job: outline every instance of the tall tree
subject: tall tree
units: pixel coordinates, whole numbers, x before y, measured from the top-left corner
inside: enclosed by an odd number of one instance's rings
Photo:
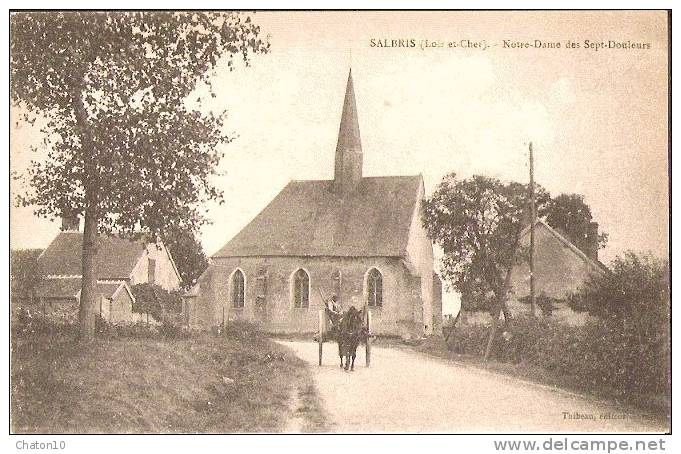
[[[29,190],[19,201],[26,206],[37,206],[35,214],[49,218],[78,215],[84,217],[84,236],[82,256],[82,286],[79,316],[80,338],[87,340],[94,335],[94,291],[96,280],[94,266],[98,233],[112,233],[134,236],[144,233],[154,238],[169,230],[196,230],[205,220],[202,202],[222,197],[210,180],[221,157],[218,146],[231,140],[223,130],[224,112],[217,114],[201,109],[198,93],[204,88],[214,97],[211,77],[219,60],[224,58],[231,70],[237,57],[247,62],[253,53],[267,51],[269,45],[260,39],[260,30],[249,17],[238,13],[175,12],[74,12],[13,12],[10,17],[10,93],[12,101],[26,111],[25,121],[34,121],[37,115],[45,118],[43,147],[48,150],[46,161],[33,163],[26,175]]]
[[[607,244],[608,236],[606,233],[600,233],[597,238],[593,239],[591,237],[590,225],[593,219],[590,207],[585,203],[583,195],[577,194],[560,194],[551,200],[547,210],[546,221],[551,227],[556,228],[565,233],[573,244],[586,253],[588,253],[591,240],[598,242],[598,247],[603,248]]]
[[[191,288],[208,266],[208,260],[204,252],[201,244],[194,233],[189,231],[177,231],[164,236],[164,243],[168,248],[178,269],[181,279],[182,288],[187,289]]]
[[[508,272],[517,256],[519,234],[529,221],[529,191],[527,186],[516,182],[504,183],[497,179],[481,176],[474,176],[468,179],[457,179],[456,173],[446,175],[430,197],[425,200],[422,219],[430,237],[444,252],[441,271],[445,280],[461,293],[463,310],[474,310],[483,309],[493,312],[504,299],[508,282]],[[538,216],[544,215],[550,196],[541,186],[535,188]]]

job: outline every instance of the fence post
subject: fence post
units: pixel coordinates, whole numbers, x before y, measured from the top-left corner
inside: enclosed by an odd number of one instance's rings
[[[369,367],[371,362],[371,313],[369,310],[367,313],[367,327],[366,350],[365,355],[366,361],[366,367]]]

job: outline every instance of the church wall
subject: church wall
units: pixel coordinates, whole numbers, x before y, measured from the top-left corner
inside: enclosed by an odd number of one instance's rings
[[[313,257],[236,257],[215,259],[200,281],[200,295],[190,301],[189,325],[208,327],[221,324],[224,316],[225,321],[239,319],[256,323],[267,331],[277,333],[312,333],[318,330],[318,311],[324,308],[319,288],[327,299],[338,290],[333,275],[338,269],[341,273],[340,300],[345,310],[352,305],[360,309],[364,306],[366,287],[366,273],[375,266],[383,275],[383,307],[370,307],[372,314],[372,332],[381,335],[393,335],[407,337],[420,336],[423,332],[421,321],[421,278],[412,275],[402,259],[381,257],[371,258]],[[292,292],[292,276],[299,267],[305,269],[310,277],[310,299],[308,308],[294,308]],[[245,275],[245,299],[243,308],[232,307],[232,274],[238,267]],[[263,286],[257,277],[266,276],[264,301],[261,297]]]
[[[432,275],[434,271],[433,266],[434,259],[433,254],[432,244],[421,221],[421,211],[422,207],[421,203],[424,197],[424,187],[422,181],[417,196],[418,203],[415,204],[415,210],[412,219],[407,247],[407,254],[408,260],[415,269],[415,274],[423,278],[421,281],[421,300],[423,301],[421,318],[423,322],[424,328],[426,334],[432,334],[434,326],[439,327],[441,322],[441,316],[436,316],[442,312],[441,307],[442,302],[441,297],[437,298],[434,292]]]

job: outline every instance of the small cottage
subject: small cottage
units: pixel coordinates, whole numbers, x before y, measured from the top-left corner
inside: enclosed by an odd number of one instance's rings
[[[598,224],[592,222],[587,251],[583,251],[570,242],[565,236],[539,218],[535,224],[535,251],[534,258],[535,294],[538,298],[546,297],[553,301],[552,317],[574,323],[582,323],[587,315],[574,313],[563,300],[572,293],[578,290],[591,276],[606,273],[608,269],[598,260],[598,250],[597,235]],[[530,273],[528,260],[521,260],[513,267],[511,280],[512,286],[510,304],[515,312],[529,312],[527,303],[530,293]],[[521,248],[529,250],[530,242],[530,226],[528,225],[521,234],[520,244]],[[541,313],[540,308],[536,308],[536,313]]]
[[[142,283],[154,283],[168,290],[177,290],[180,286],[180,276],[168,249],[161,243],[157,244],[140,241],[134,241],[111,236],[100,235],[98,239],[95,267],[97,278],[97,312],[104,319],[113,323],[120,322],[134,322],[142,319],[142,314],[133,313],[132,308],[135,300],[131,290],[132,286]],[[33,304],[36,309],[51,317],[64,320],[77,320],[81,288],[82,266],[82,250],[83,234],[78,229],[78,219],[63,219],[62,230],[42,253],[37,257],[38,267],[41,278],[33,293]]]

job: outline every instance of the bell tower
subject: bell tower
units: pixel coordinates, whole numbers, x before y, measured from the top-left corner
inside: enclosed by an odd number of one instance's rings
[[[352,74],[350,70],[348,77],[335,156],[335,167],[333,187],[334,191],[342,195],[352,192],[361,180],[362,176],[362,168],[363,158],[354,90]]]

